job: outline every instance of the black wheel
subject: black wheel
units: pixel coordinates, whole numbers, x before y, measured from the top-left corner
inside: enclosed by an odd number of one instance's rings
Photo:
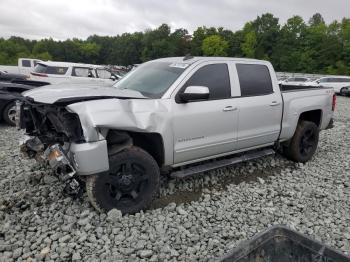
[[[86,190],[91,203],[98,211],[108,211],[114,208],[118,209],[124,214],[132,214],[147,208],[151,203],[159,188],[159,168],[155,160],[148,153],[141,149],[136,147],[132,147],[120,152],[109,156],[110,171],[106,174],[94,175],[87,177],[86,182]]]
[[[14,102],[10,102],[4,109],[3,114],[3,118],[7,124],[12,125],[10,126],[15,126],[16,124],[16,119],[15,121],[16,113],[16,103]]]
[[[317,148],[319,137],[319,131],[317,126],[315,123],[308,121],[300,121],[296,129],[295,133],[291,140],[289,145],[284,149],[284,154],[290,159],[296,162],[300,162],[304,163],[311,159],[315,152]]]
[[[341,88],[340,93],[341,96],[345,96],[344,89],[345,88]]]

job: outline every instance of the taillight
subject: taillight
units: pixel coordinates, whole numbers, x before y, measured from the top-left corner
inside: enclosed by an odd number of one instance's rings
[[[45,74],[41,73],[37,73],[31,72],[32,75],[36,76],[45,77],[49,77]]]
[[[333,94],[332,103],[332,111],[335,111],[336,103],[336,96],[337,95]]]

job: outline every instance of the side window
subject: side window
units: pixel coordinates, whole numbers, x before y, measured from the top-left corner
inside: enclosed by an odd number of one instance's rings
[[[321,83],[331,82],[331,80],[330,82],[328,78],[323,78],[318,81]]]
[[[104,79],[110,79],[111,77],[112,76],[110,72],[104,69],[96,69],[97,73],[99,78]]]
[[[22,67],[31,67],[31,63],[30,60],[22,60]]]
[[[72,71],[72,76],[79,77],[94,77],[93,73],[92,75],[92,70],[89,68],[78,67],[74,67]]]
[[[252,64],[237,64],[237,70],[240,84],[241,92],[241,96],[253,96],[264,95],[273,93],[273,90],[271,78],[268,67],[264,65]]]
[[[54,74],[63,75],[67,72],[68,68],[69,67],[53,67],[49,66],[47,69],[47,74]]]
[[[213,100],[214,99],[223,99],[231,97],[231,89],[229,76],[228,67],[226,63],[221,64],[214,64],[206,65],[197,70],[186,83],[183,88],[190,86],[204,86],[209,88],[209,99]]]

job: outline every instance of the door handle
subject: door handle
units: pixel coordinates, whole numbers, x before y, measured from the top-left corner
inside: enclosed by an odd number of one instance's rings
[[[223,111],[226,112],[233,111],[237,110],[237,107],[228,106],[224,108]]]
[[[275,106],[280,105],[280,102],[276,101],[272,101],[270,104],[270,106]]]

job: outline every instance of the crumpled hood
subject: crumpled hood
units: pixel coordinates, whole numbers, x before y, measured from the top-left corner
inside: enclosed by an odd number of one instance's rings
[[[123,89],[118,89],[114,87],[110,86],[108,87],[104,86],[80,84],[56,84],[54,85],[49,85],[37,88],[23,93],[23,96],[32,98],[36,102],[50,104],[67,100],[67,101],[78,102],[80,98],[82,100],[89,98],[94,98],[98,99],[98,97],[109,98],[128,98],[126,97],[135,98],[147,98],[139,92],[133,90]]]

